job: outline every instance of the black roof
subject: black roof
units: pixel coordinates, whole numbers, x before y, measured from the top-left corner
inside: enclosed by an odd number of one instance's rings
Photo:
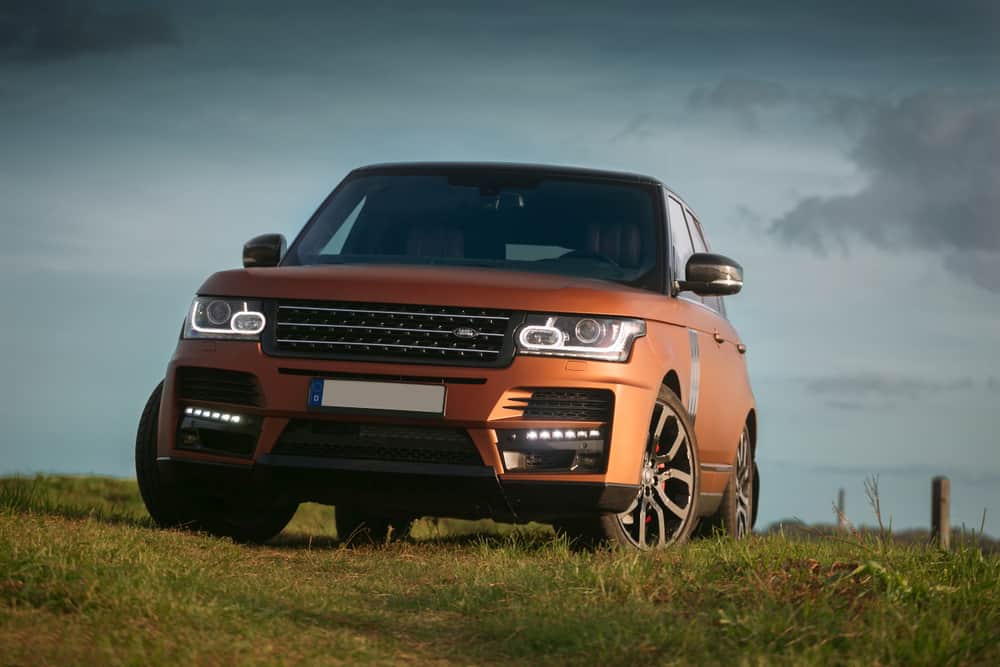
[[[616,181],[662,185],[658,179],[641,174],[567,166],[494,162],[402,162],[398,163],[385,163],[368,165],[355,169],[354,172],[409,173],[424,171],[434,172],[449,171],[480,171],[521,172],[570,176]]]

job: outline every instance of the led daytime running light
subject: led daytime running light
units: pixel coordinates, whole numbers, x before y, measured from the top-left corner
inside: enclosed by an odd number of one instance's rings
[[[193,407],[186,407],[184,411],[185,415],[198,418],[235,424],[239,424],[244,421],[244,417],[238,414],[228,413]]]
[[[253,336],[259,335],[265,327],[266,319],[263,313],[249,310],[247,302],[242,302],[242,310],[232,314],[227,328],[202,327],[198,325],[197,320],[198,309],[202,304],[201,299],[195,299],[189,321],[191,327],[195,332],[203,334],[231,334]],[[250,328],[237,328],[236,324],[239,319],[244,319],[258,317],[258,324]]]
[[[517,334],[518,353],[526,354],[573,357],[606,361],[624,362],[628,359],[634,340],[646,334],[646,324],[643,320],[628,318],[608,318],[555,315],[529,315]]]

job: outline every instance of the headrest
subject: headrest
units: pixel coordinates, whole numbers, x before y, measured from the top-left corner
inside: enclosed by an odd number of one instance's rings
[[[586,250],[608,257],[624,268],[633,268],[640,265],[641,258],[640,235],[638,225],[626,223],[588,223],[586,230]]]
[[[454,227],[429,224],[417,224],[408,229],[406,243],[406,255],[433,257],[449,257],[460,258],[465,256],[465,240],[463,230]]]

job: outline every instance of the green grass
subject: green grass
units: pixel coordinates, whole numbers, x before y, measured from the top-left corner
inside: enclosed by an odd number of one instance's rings
[[[850,664],[1000,664],[1000,558],[966,546],[949,553],[868,539],[805,539],[772,535],[741,542],[711,539],[656,553],[575,552],[540,525],[516,528],[483,522],[422,521],[410,543],[345,547],[336,541],[328,508],[307,504],[273,545],[250,547],[203,535],[155,529],[141,507],[134,482],[109,478],[0,479],[0,664],[459,664]]]

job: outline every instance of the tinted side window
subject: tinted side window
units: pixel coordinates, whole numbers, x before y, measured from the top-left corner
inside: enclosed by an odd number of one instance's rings
[[[674,279],[683,280],[685,276],[686,263],[694,251],[691,237],[684,219],[684,213],[681,204],[672,197],[668,196],[667,199],[670,234],[673,254],[672,261]],[[689,291],[684,291],[678,297],[700,303],[704,302],[701,297]]]
[[[685,209],[688,219],[688,224],[689,230],[693,243],[694,251],[701,253],[710,251],[704,238],[703,231],[700,224],[689,209]],[[713,296],[706,296],[702,298],[703,303],[721,314],[725,314],[724,306],[721,297]]]
[[[687,260],[694,251],[690,235],[684,221],[683,209],[676,200],[668,196],[667,201],[668,206],[669,226],[672,248],[671,263],[673,267],[674,279],[683,280]]]

